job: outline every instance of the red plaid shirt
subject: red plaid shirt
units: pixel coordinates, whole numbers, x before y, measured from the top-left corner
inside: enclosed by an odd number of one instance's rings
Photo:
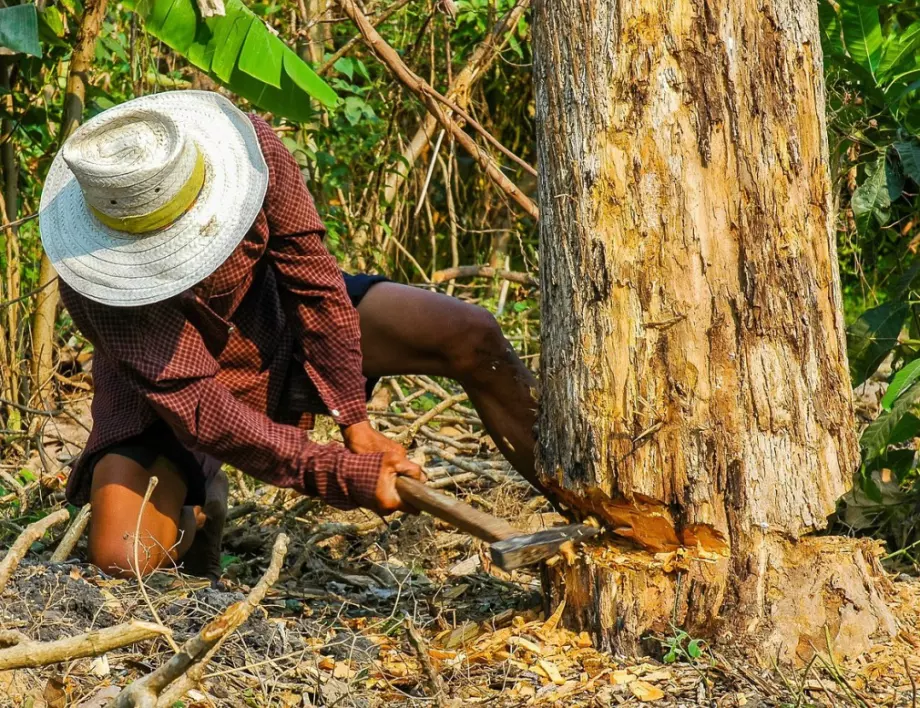
[[[358,316],[347,295],[341,271],[323,243],[325,230],[295,161],[264,119],[252,117],[269,171],[269,184],[262,209],[243,241],[217,271],[195,287],[165,301],[140,307],[120,308],[95,303],[61,283],[62,299],[77,326],[95,346],[93,369],[95,395],[92,406],[94,424],[88,443],[68,482],[68,497],[74,504],[86,503],[91,481],[85,464],[95,452],[139,434],[160,418],[168,423],[181,443],[197,456],[206,475],[225,462],[265,482],[318,496],[339,509],[366,505],[373,497],[382,454],[356,455],[337,445],[321,445],[309,441],[305,431],[313,427],[313,414],[289,411],[282,395],[295,379],[309,377],[314,395],[342,427],[367,420]]]

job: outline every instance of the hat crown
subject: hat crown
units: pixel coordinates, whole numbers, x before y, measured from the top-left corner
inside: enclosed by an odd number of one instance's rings
[[[63,147],[62,156],[78,182],[88,205],[101,214],[114,219],[133,218],[153,213],[170,203],[191,177],[199,154],[194,143],[167,113],[140,107],[111,117],[103,113],[74,132]]]

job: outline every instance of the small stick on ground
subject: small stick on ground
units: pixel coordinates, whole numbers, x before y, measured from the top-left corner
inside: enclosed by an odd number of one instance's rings
[[[911,685],[912,693],[912,708],[917,708],[917,689],[916,684],[908,663],[906,657],[902,657],[906,672]]]
[[[100,655],[109,651],[162,635],[167,635],[171,633],[169,629],[153,623],[138,621],[130,622],[49,642],[21,641],[8,649],[0,650],[0,670],[5,670],[37,667],[75,659]]]
[[[55,563],[65,562],[70,556],[73,550],[86,528],[90,519],[91,513],[91,504],[86,504],[80,510],[63,536],[58,546],[50,558],[50,562]]]
[[[4,589],[13,573],[33,543],[39,539],[52,527],[68,520],[70,515],[66,509],[61,509],[31,524],[21,533],[0,562],[0,593]]]
[[[407,616],[405,624],[407,632],[407,637],[414,650],[421,665],[433,699],[436,701],[437,705],[443,707],[447,705],[447,691],[443,681],[432,665],[427,644],[413,623],[411,618]]]
[[[246,599],[232,605],[222,614],[204,626],[200,632],[185,643],[178,652],[159,668],[128,686],[109,704],[109,708],[145,708],[161,705],[170,706],[188,691],[199,681],[208,662],[227,637],[248,619],[252,612],[261,602],[278,577],[287,549],[288,537],[280,533],[274,544],[270,565],[260,581],[252,590]]]

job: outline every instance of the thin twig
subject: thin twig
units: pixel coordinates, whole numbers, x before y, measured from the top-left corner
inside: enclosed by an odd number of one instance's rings
[[[917,708],[917,689],[916,684],[908,663],[906,657],[902,657],[906,672],[911,685],[912,693],[912,708]]]
[[[406,444],[410,443],[418,432],[420,428],[458,403],[468,399],[467,394],[463,393],[451,397],[441,402],[419,417],[407,427],[406,431],[396,439],[402,444]]]
[[[139,559],[139,544],[141,524],[144,510],[152,495],[152,494],[158,483],[158,477],[151,476],[139,510],[133,542],[133,550],[134,570],[138,583],[140,591],[155,621],[161,626],[165,626],[150,599],[142,575]],[[167,635],[167,639],[174,652],[178,652],[179,648],[175,641],[171,635]]]
[[[433,667],[426,642],[415,626],[411,618],[407,616],[405,622],[407,637],[416,654],[425,676],[432,696],[438,706],[447,706],[446,688],[441,678]]]
[[[0,478],[7,482],[12,488],[19,500],[20,504],[19,512],[20,516],[24,516],[28,509],[28,494],[25,486],[21,484],[10,474],[4,471],[0,471]]]
[[[361,41],[362,37],[358,34],[349,40],[316,70],[317,75],[323,76],[334,66],[336,62],[349,52],[354,45]],[[377,27],[384,23],[394,14],[399,10],[406,6],[411,0],[403,0],[393,5],[374,19],[373,26]]]
[[[338,0],[338,3],[358,28],[372,52],[406,87],[416,95],[441,124],[468,153],[475,158],[481,167],[497,186],[516,202],[525,212],[535,219],[539,219],[539,211],[535,203],[528,197],[505,174],[489,153],[482,148],[453,120],[445,114],[440,105],[440,100],[433,97],[434,89],[420,77],[410,70],[396,52],[373,27],[368,19],[353,0]]]
[[[445,133],[443,128],[439,133],[432,155],[424,183],[413,216],[417,218],[424,205],[429,185],[433,174],[434,168],[437,163],[438,155]]]

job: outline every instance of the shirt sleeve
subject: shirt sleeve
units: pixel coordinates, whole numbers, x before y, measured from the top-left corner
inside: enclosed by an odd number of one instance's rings
[[[268,257],[276,273],[283,303],[305,361],[304,367],[333,419],[341,426],[347,426],[367,420],[365,381],[363,374],[358,313],[350,301],[338,263],[323,244],[325,230],[294,158],[262,119],[254,118],[269,172],[269,184],[264,206],[269,228]]]
[[[136,308],[114,308],[94,303],[66,288],[62,288],[65,302],[76,325],[116,365],[129,384],[141,394],[187,448],[219,459],[265,482],[323,498],[330,505],[344,509],[370,505],[373,500],[382,454],[357,455],[336,444],[322,445],[310,441],[298,428],[277,423],[234,397],[216,378],[220,366],[174,300]]]

